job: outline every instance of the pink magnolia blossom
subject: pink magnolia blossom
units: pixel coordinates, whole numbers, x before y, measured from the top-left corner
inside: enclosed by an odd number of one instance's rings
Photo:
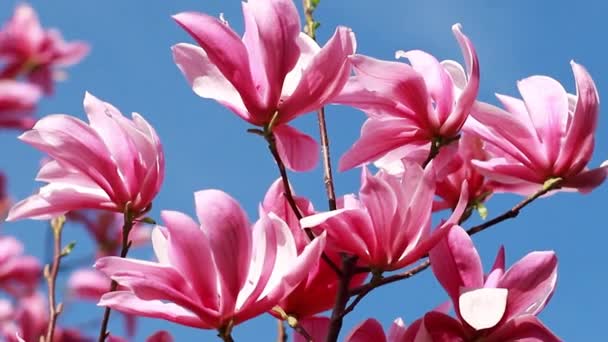
[[[505,253],[502,247],[490,272],[484,276],[480,258],[468,234],[460,227],[451,229],[447,236],[429,253],[433,272],[452,300],[456,313],[456,319],[441,312],[435,311],[425,314],[416,336],[432,341],[475,341],[479,340],[500,342],[511,341],[561,341],[552,332],[541,323],[536,316],[548,302],[555,288],[557,277],[557,258],[553,252],[532,252],[517,262],[509,269],[505,271]]]
[[[89,52],[89,46],[83,42],[65,42],[59,31],[52,29],[43,29],[33,8],[25,4],[21,4],[16,7],[14,15],[0,30],[0,60],[4,60],[7,64],[0,71],[0,78],[14,78],[20,75],[24,75],[33,83],[41,87],[45,93],[52,93],[53,87],[53,70],[58,67],[68,66],[78,62]]]
[[[469,131],[481,137],[485,142],[485,148],[491,156],[488,160],[477,160],[473,162],[480,172],[494,180],[502,186],[497,190],[521,193],[527,195],[538,190],[548,180],[558,177],[563,179],[562,186],[584,192],[588,192],[603,182],[606,176],[606,166],[592,170],[586,169],[594,148],[594,139],[598,116],[599,100],[597,90],[591,77],[585,68],[578,64],[571,62],[576,84],[577,92],[576,96],[567,93],[560,83],[553,79],[545,76],[532,76],[517,82],[523,100],[504,95],[496,94],[506,110],[481,102],[477,103],[465,128]]]
[[[406,158],[413,161],[422,162],[429,153],[431,143],[444,143],[457,136],[466,119],[478,93],[479,83],[479,67],[476,53],[470,39],[462,33],[460,25],[455,24],[453,31],[462,49],[468,71],[467,75],[459,64],[453,61],[438,62],[433,56],[421,50],[397,51],[396,58],[406,57],[412,64],[384,61],[361,55],[356,55],[351,59],[356,76],[352,77],[334,102],[354,106],[364,111],[369,117],[361,129],[361,136],[350,149],[342,157],[338,167],[342,171],[373,161],[378,161],[379,166]]]
[[[31,294],[37,288],[42,272],[42,268],[39,262],[35,257],[23,255],[23,244],[15,238],[7,236],[0,236],[0,289],[1,289],[15,296],[23,296]]]
[[[349,28],[338,27],[335,34],[322,49],[309,37],[300,31],[301,25],[296,7],[291,0],[251,0],[242,3],[246,31],[242,39],[229,27],[227,22],[200,13],[186,12],[175,15],[174,19],[193,37],[200,47],[184,43],[173,46],[174,60],[191,85],[195,93],[202,97],[214,99],[251,124],[271,129],[276,139],[278,151],[288,168],[298,171],[313,169],[318,159],[317,143],[309,136],[288,125],[290,121],[302,114],[318,109],[339,93],[348,79],[350,67],[347,57],[354,53],[356,42],[353,34]]]
[[[41,92],[36,86],[26,83],[10,80],[4,80],[0,79],[0,128],[23,129],[28,129],[32,127],[35,121],[30,115],[35,108],[41,96]]]
[[[7,220],[13,220],[25,218],[45,219],[77,209],[101,209],[123,213],[127,209],[136,217],[146,212],[161,186],[164,176],[164,158],[162,146],[154,129],[138,113],[133,113],[132,120],[127,119],[112,105],[102,101],[87,93],[84,100],[84,107],[90,121],[89,125],[76,118],[60,114],[50,115],[38,121],[33,129],[22,134],[20,139],[47,153],[53,159],[43,165],[37,176],[37,180],[50,183],[40,188],[38,193],[16,204],[9,213]]]
[[[173,342],[174,340],[170,333],[166,331],[157,331],[144,340],[147,342]],[[107,340],[109,342],[125,342],[130,341],[119,337],[113,335],[110,335]]]
[[[30,296],[19,299],[16,306],[5,300],[0,300],[0,337],[2,341],[11,342],[36,342],[46,335],[48,323],[48,306],[46,301],[41,293],[35,293]],[[53,341],[64,342],[89,342],[90,340],[74,329],[67,329],[57,326],[54,335]]]
[[[467,195],[463,192],[459,204],[448,221],[443,223],[438,229],[431,231],[431,212],[435,187],[435,172],[431,163],[424,171],[418,164],[410,164],[401,176],[396,177],[381,171],[373,177],[365,167],[362,173],[362,183],[358,200],[352,195],[344,196],[344,208],[306,217],[301,220],[302,227],[314,227],[321,226],[328,232],[328,244],[343,252],[358,256],[361,263],[374,269],[382,271],[390,271],[402,268],[420,259],[457,223],[465,208]]]
[[[111,285],[111,279],[104,274],[94,269],[81,269],[73,272],[70,276],[67,283],[68,292],[71,298],[76,299],[98,302],[103,295],[108,292]],[[125,329],[128,337],[134,337],[136,330],[136,317],[133,315],[125,314],[124,317]],[[125,287],[119,287],[118,290],[125,290]]]
[[[235,325],[268,311],[287,295],[305,278],[308,271],[315,268],[325,244],[324,236],[318,237],[298,255],[295,242],[287,224],[272,213],[262,216],[252,227],[240,205],[228,195],[218,190],[206,190],[195,193],[196,210],[200,225],[184,214],[174,211],[164,211],[160,214],[167,228],[159,227],[154,230],[152,237],[153,246],[158,262],[153,262],[113,257],[100,258],[95,267],[129,290],[112,292],[103,296],[99,304],[127,313],[148,317],[160,318],[184,325],[205,329],[229,330]]]
[[[391,326],[387,336],[382,326],[376,319],[371,318],[362,322],[353,328],[344,340],[344,342],[410,342],[415,341],[410,336],[414,330],[407,328],[401,319],[396,319]],[[325,341],[329,328],[330,319],[326,317],[312,317],[301,321],[300,323],[304,330],[311,336],[313,341]],[[294,342],[306,342],[306,340],[300,333],[294,333]],[[416,340],[416,342],[428,342],[424,340]]]
[[[277,304],[287,314],[299,319],[313,315],[332,308],[334,304],[339,284],[339,279],[335,272],[325,261],[321,261],[313,268],[309,270],[306,278],[286,297]],[[299,221],[284,196],[284,187],[281,179],[277,179],[268,190],[260,208],[260,216],[273,213],[287,223],[296,245],[298,253],[302,253],[310,241],[308,237],[301,227]],[[295,201],[302,215],[308,216],[316,213],[311,203],[306,198],[295,196]],[[336,265],[340,265],[340,257],[336,252],[330,250],[330,246],[326,244],[325,253]],[[366,279],[367,273],[361,273],[352,278],[350,285],[352,287],[359,286]],[[272,312],[280,318],[279,314]]]
[[[119,255],[122,242],[122,228],[124,219],[122,214],[106,211],[78,210],[69,212],[66,216],[68,220],[75,222],[81,223],[95,241],[97,248],[97,258],[104,256]],[[151,229],[142,223],[136,223],[129,233],[129,240],[132,248],[148,244],[150,240]]]
[[[479,205],[489,198],[493,191],[493,187],[486,177],[479,173],[473,164],[472,160],[483,160],[487,159],[487,154],[483,149],[483,143],[479,138],[469,134],[463,133],[457,143],[452,147],[456,148],[456,153],[452,153],[449,148],[441,149],[440,154],[435,158],[436,164],[443,164],[444,171],[442,176],[438,178],[436,185],[436,195],[441,198],[434,203],[433,210],[454,209],[457,205],[464,186],[467,186],[468,197],[467,202],[470,206],[474,206]]]

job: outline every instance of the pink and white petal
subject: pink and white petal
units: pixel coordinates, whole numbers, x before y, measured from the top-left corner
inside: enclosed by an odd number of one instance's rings
[[[90,188],[62,183],[51,183],[39,189],[39,193],[31,196],[15,204],[10,210],[6,219],[8,221],[12,221],[25,218],[38,219],[49,219],[64,214],[69,211],[77,209],[92,209],[119,210],[116,206],[110,199],[105,192],[97,188]]]
[[[319,157],[319,147],[317,143],[313,138],[286,124],[282,124],[272,129],[276,140],[276,145],[278,153],[286,167],[291,170],[303,172],[312,170],[317,165]]]
[[[195,193],[195,203],[198,220],[201,224],[201,228],[207,237],[213,256],[220,280],[222,311],[233,310],[239,292],[246,280],[251,256],[251,233],[250,224],[245,212],[236,200],[224,192],[217,190],[203,190]]]
[[[313,341],[324,341],[327,335],[329,329],[330,319],[327,317],[314,316],[312,317],[307,317],[299,320],[299,323],[305,331],[309,334]],[[294,342],[309,342],[306,338],[300,334],[294,331]]]
[[[459,313],[464,321],[475,330],[489,329],[497,325],[501,320],[506,310],[508,290],[503,288],[481,288],[469,291],[465,291],[460,295],[458,303]]]
[[[458,303],[458,299],[463,288],[467,288],[471,289],[483,287],[483,271],[481,261],[470,237],[459,225],[451,228],[445,238],[438,243],[430,252],[431,268],[437,279],[448,294],[454,303]],[[455,308],[457,312],[459,308]]]
[[[540,342],[560,342],[563,340],[558,337],[549,329],[536,317],[533,315],[525,315],[510,320],[491,333],[487,338],[487,340],[492,342],[513,341]]]
[[[171,265],[169,256],[168,251],[168,235],[166,227],[157,226],[152,230],[151,237],[151,241],[154,252],[158,262],[164,265]]]
[[[345,341],[350,342],[366,342],[370,341],[379,342],[387,342],[386,337],[382,326],[376,319],[370,318],[357,325],[353,329],[346,338]]]
[[[534,252],[530,253],[509,268],[497,284],[497,287],[509,289],[506,318],[508,319],[523,315],[530,314],[535,315],[541,311],[550,299],[555,289],[557,278],[557,258],[554,252],[550,251],[543,252]]]
[[[577,91],[577,95],[576,104],[566,136],[562,146],[571,153],[564,153],[556,163],[556,168],[560,169],[570,165],[580,152],[578,148],[590,135],[593,136],[597,126],[599,105],[599,95],[595,84],[589,73],[583,66],[571,61],[571,64],[575,78]]]
[[[113,161],[115,161],[122,178],[128,186],[129,194],[129,198],[133,198],[138,191],[137,184],[134,180],[138,178],[135,172],[136,164],[138,160],[138,154],[137,147],[130,136],[119,123],[119,118],[124,117],[115,107],[97,98],[86,91],[83,105],[91,126],[99,136],[108,150]]]
[[[377,242],[371,220],[365,209],[340,209],[313,215],[303,218],[300,222],[303,228],[314,228],[319,226],[327,232],[329,241],[328,244],[338,251],[350,253],[359,257],[363,263],[369,263],[375,255]]]
[[[69,66],[77,63],[81,61],[90,51],[90,46],[88,43],[80,41],[73,41],[65,44],[61,47],[60,56],[54,60],[54,65],[62,67],[63,66]]]
[[[228,81],[231,83],[241,96],[243,102],[248,109],[250,113],[257,113],[261,112],[264,106],[255,88],[252,78],[248,53],[246,47],[238,36],[230,27],[219,20],[206,14],[191,12],[183,12],[173,16],[173,19],[188,32],[205,51],[210,62],[215,65]]]
[[[409,51],[396,51],[395,58],[407,58],[410,62],[412,66],[424,79],[426,86],[435,105],[435,111],[428,111],[428,119],[431,127],[440,128],[442,124],[447,118],[452,111],[452,107],[454,102],[453,85],[452,81],[449,75],[436,58],[426,52],[418,50],[413,50]]]
[[[348,80],[351,70],[351,66],[348,56],[354,53],[356,44],[354,34],[351,29],[344,27],[338,27],[332,37],[313,59],[303,72],[299,84],[291,95],[279,107],[280,114],[279,118],[280,122],[285,123],[293,119],[297,116],[317,109],[329,102],[337,95],[338,95]]]
[[[124,291],[116,291],[105,294],[100,300],[98,306],[106,306],[121,312],[134,315],[153,318],[159,318],[182,325],[198,328],[207,329],[217,328],[217,322],[206,322],[200,319],[197,315],[186,309],[173,303],[164,303],[159,300],[142,300],[138,298],[132,293]]]
[[[236,114],[245,120],[254,124],[263,124],[263,122],[259,122],[253,117],[249,113],[238,91],[222,73],[215,64],[211,62],[205,51],[201,48],[191,44],[181,43],[173,46],[172,50],[174,61],[187,79],[193,90],[197,95],[204,98],[213,99],[230,109]]]
[[[167,228],[168,234],[168,256],[172,265],[182,274],[184,278],[192,287],[199,300],[211,309],[217,310],[219,305],[218,290],[218,282],[217,267],[214,261],[208,238],[199,227],[200,226],[188,216],[182,213],[174,211],[162,211],[161,216]],[[206,269],[205,273],[200,272],[201,269]]]
[[[456,24],[451,28],[461,47],[468,72],[468,81],[462,92],[456,102],[455,107],[450,115],[445,122],[442,128],[442,133],[449,136],[456,133],[463,125],[478,95],[480,75],[479,64],[477,55],[473,45],[469,38],[461,32],[462,28],[460,24]]]
[[[391,151],[400,147],[414,142],[421,139],[419,137],[420,133],[417,127],[409,125],[408,121],[399,118],[391,119],[377,119],[371,118],[366,120],[361,129],[361,136],[345,154],[341,158],[339,162],[339,170],[344,171],[379,159]]]
[[[81,269],[72,273],[68,281],[68,290],[71,296],[76,297],[74,298],[98,301],[104,293],[108,292],[109,286],[110,288],[111,279],[103,273],[99,271],[90,269]]]
[[[292,95],[300,82],[303,72],[310,64],[314,58],[319,52],[321,48],[314,39],[301,31],[296,42],[300,50],[300,56],[294,68],[286,75],[282,89],[281,96],[286,98]]]
[[[532,183],[543,184],[546,179],[543,179],[544,175],[536,173],[535,171],[519,163],[510,161],[503,158],[493,158],[485,161],[479,160],[472,160],[472,163],[478,172],[492,180],[502,183],[509,184],[516,184],[520,182],[528,182]]]
[[[267,87],[264,99],[264,103],[271,105],[278,103],[286,75],[294,68],[300,55],[300,50],[297,42],[300,32],[300,22],[298,12],[293,2],[289,0],[278,0],[264,1],[255,0],[248,1],[243,11],[252,17],[248,19],[253,19],[257,34],[257,41],[245,40],[246,47],[256,52],[252,57],[251,53],[249,61],[252,70],[263,64],[267,81]],[[249,46],[253,43],[258,46]]]
[[[565,134],[569,118],[568,113],[568,99],[566,91],[560,83],[550,77],[542,76],[532,76],[518,82],[518,87],[527,108],[529,115],[543,145],[543,150],[551,164],[555,163],[559,154],[561,145],[561,139]]]
[[[397,342],[408,341],[407,339],[406,341],[407,328],[402,318],[398,318],[394,320],[389,329],[387,337],[387,341],[392,342]]]
[[[70,116],[57,114],[44,117],[36,123],[33,129],[22,134],[19,139],[49,154],[52,158],[77,170],[88,176],[107,192],[110,197],[124,200],[128,199],[126,186],[117,171],[116,164],[112,159],[109,151],[96,131],[80,120]]]

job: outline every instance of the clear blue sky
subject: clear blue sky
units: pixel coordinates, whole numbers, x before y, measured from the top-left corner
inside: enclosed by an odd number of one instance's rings
[[[261,138],[244,133],[249,126],[215,102],[199,98],[191,90],[171,59],[170,45],[191,40],[171,19],[170,15],[189,9],[216,15],[222,12],[233,28],[242,33],[240,2],[235,0],[177,1],[38,1],[31,2],[38,12],[44,25],[58,27],[68,39],[86,39],[92,46],[92,52],[82,63],[69,70],[69,80],[58,85],[55,97],[42,101],[38,114],[65,113],[83,117],[82,98],[86,90],[115,105],[125,113],[136,111],[143,114],[156,128],[166,149],[167,170],[164,186],[154,205],[153,216],[158,217],[159,209],[174,209],[193,214],[193,191],[206,188],[220,188],[236,197],[255,220],[257,206],[267,188],[278,174]],[[357,36],[359,53],[392,60],[395,50],[423,49],[442,59],[461,59],[461,54],[450,30],[452,24],[460,22],[476,46],[481,64],[481,100],[495,102],[493,92],[516,95],[516,80],[535,74],[545,74],[560,80],[571,93],[575,91],[569,61],[573,59],[587,67],[597,83],[602,99],[608,86],[605,15],[608,11],[608,3],[600,1],[482,1],[370,1],[322,0],[316,16],[322,25],[318,33],[323,43],[339,23],[352,27]],[[597,341],[608,337],[605,328],[605,308],[608,304],[606,253],[608,230],[604,219],[608,193],[604,186],[590,195],[562,194],[538,201],[517,219],[475,236],[474,240],[488,267],[501,243],[506,245],[508,265],[531,251],[553,249],[559,256],[558,286],[553,298],[541,316],[544,322],[566,341]],[[387,327],[394,318],[401,316],[408,323],[448,298],[427,271],[413,279],[382,288],[365,299],[346,320],[346,331],[365,318],[375,316]],[[34,179],[41,155],[31,147],[17,141],[15,132],[0,132],[0,143],[4,154],[0,166],[8,175],[10,192],[15,199],[22,199],[37,188]],[[331,106],[327,111],[334,163],[356,138],[365,115],[353,109]],[[16,235],[26,241],[28,254],[42,255],[46,225],[40,222],[26,221],[4,225],[3,233]],[[159,320],[141,319],[136,341],[161,327],[170,330],[179,341],[216,339],[215,333],[176,326]],[[275,339],[275,323],[267,315],[237,327],[233,335],[237,341],[267,341]],[[296,192],[310,197],[321,210],[326,206],[320,171],[318,167],[313,173],[292,176]],[[61,320],[63,325],[82,324],[100,317],[101,311],[91,305],[69,305]],[[608,158],[608,122],[601,114],[593,166]],[[342,194],[358,191],[359,170],[337,175],[337,193]],[[514,196],[495,196],[489,203],[490,216],[500,213],[520,199]],[[67,240],[78,239],[75,255],[87,255],[91,247],[82,233],[70,228]],[[297,120],[296,126],[317,137],[313,115]],[[0,21],[10,17],[16,0],[0,2]],[[123,323],[115,316],[110,329],[121,332]],[[144,259],[152,256],[151,250],[143,249],[134,254]],[[91,333],[96,334],[98,327],[94,324]]]

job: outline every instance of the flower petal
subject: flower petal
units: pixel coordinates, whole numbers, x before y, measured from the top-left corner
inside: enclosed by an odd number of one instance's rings
[[[274,128],[273,132],[276,139],[276,146],[280,157],[287,168],[296,171],[309,171],[317,165],[319,157],[319,147],[316,141],[311,137],[288,125],[283,124]]]
[[[460,295],[458,305],[460,315],[464,321],[476,330],[488,329],[496,326],[501,320],[506,310],[508,290],[503,288],[482,288],[464,292]]]

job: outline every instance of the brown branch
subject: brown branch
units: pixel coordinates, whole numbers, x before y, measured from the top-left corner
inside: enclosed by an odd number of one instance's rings
[[[287,342],[288,340],[288,335],[285,328],[284,321],[281,319],[277,319],[277,342]]]
[[[284,189],[284,193],[287,201],[299,221],[303,217],[295,201],[290,185],[286,169],[284,164],[278,152],[276,145],[276,140],[273,133],[263,135],[268,143],[268,147],[277,165],[278,166]],[[324,251],[321,256],[322,260],[327,263],[339,277],[342,273],[339,267],[329,258]],[[310,240],[314,240],[315,236],[311,228],[304,228],[304,230]]]
[[[131,212],[130,207],[130,202],[125,206],[124,219],[124,223],[122,229],[122,240],[120,257],[125,259],[131,246],[131,242],[129,240],[129,234],[133,227],[135,219],[135,215]],[[98,338],[98,342],[104,342],[109,333],[107,330],[108,325],[111,311],[111,307],[105,307],[104,313],[102,321]],[[117,290],[118,284],[115,280],[112,280],[109,292],[113,292]]]
[[[342,275],[340,279],[336,300],[332,311],[328,333],[326,338],[326,342],[336,342],[343,324],[343,313],[350,297],[349,286],[351,280],[356,266],[357,257],[343,254],[342,257]]]
[[[63,303],[56,304],[56,285],[57,275],[58,275],[62,257],[68,253],[68,250],[64,253],[61,246],[61,237],[63,226],[65,222],[65,217],[61,216],[51,220],[51,225],[53,236],[53,260],[49,271],[49,265],[47,264],[44,269],[44,275],[47,281],[48,287],[49,317],[45,341],[48,342],[52,342],[54,335],[57,319],[63,308]]]

